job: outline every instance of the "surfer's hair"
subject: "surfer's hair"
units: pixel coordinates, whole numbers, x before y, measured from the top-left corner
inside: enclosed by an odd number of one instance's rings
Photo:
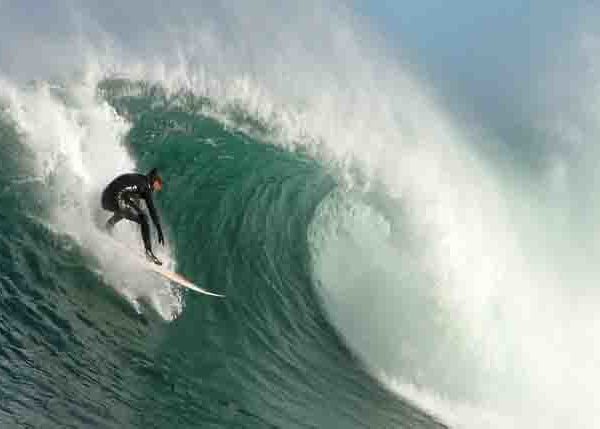
[[[149,180],[150,184],[151,183],[159,182],[162,186],[163,182],[163,181],[161,177],[158,172],[158,170],[157,168],[153,168],[148,174],[147,176]]]

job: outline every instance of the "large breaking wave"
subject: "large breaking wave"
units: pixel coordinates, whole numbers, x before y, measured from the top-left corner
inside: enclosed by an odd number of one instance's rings
[[[573,215],[573,206],[595,207],[586,197],[593,188],[593,166],[542,144],[534,164],[526,142],[493,152],[440,107],[431,90],[407,73],[344,6],[321,2],[285,7],[261,0],[248,6],[186,4],[167,10],[160,4],[124,6],[118,18],[90,3],[75,9],[65,3],[54,10],[61,27],[28,29],[13,9],[5,25],[31,37],[30,55],[18,56],[21,37],[4,47],[0,86],[2,155],[1,274],[2,295],[0,421],[10,424],[115,427],[227,426],[258,427],[436,427],[427,412],[456,427],[595,427],[594,379],[597,373],[595,263],[599,253],[592,216]],[[206,287],[229,296],[224,302],[195,297],[125,263],[104,241],[97,198],[103,186],[117,173],[158,167],[168,182],[158,202],[166,224],[168,243],[162,254],[175,261],[177,269]],[[118,234],[132,246],[140,245],[136,229],[120,224]],[[572,166],[581,166],[580,174],[569,173]]]

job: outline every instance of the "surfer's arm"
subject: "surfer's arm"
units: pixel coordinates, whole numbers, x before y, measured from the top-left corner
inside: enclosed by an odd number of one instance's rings
[[[157,230],[158,236],[158,240],[160,244],[164,244],[163,232],[160,224],[157,212],[152,199],[151,195],[147,194],[144,197],[149,212],[153,222]]]

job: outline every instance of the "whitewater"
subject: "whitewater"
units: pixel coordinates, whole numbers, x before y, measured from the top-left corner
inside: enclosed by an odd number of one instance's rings
[[[594,108],[555,119],[547,108],[543,142],[503,142],[450,109],[433,85],[422,78],[350,4],[312,0],[295,5],[259,0],[236,5],[218,1],[177,2],[170,8],[160,3],[58,2],[29,17],[16,2],[0,2],[0,135],[2,175],[0,186],[0,427],[150,427],[597,428],[600,424],[595,382],[600,374],[598,265],[599,255],[596,148],[589,140],[597,133]],[[224,301],[196,296],[128,264],[104,239],[99,193],[116,174],[160,169],[166,185],[157,202],[166,231],[166,245],[157,255],[174,261],[171,267],[208,289],[228,296]],[[122,222],[116,232],[129,246],[141,245],[137,229]]]

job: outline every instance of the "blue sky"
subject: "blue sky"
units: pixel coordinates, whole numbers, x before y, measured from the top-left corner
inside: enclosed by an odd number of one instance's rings
[[[434,0],[408,1],[381,0],[377,1],[354,0],[357,10],[371,19],[376,27],[383,30],[393,47],[396,43],[431,84],[460,108],[474,112],[484,121],[499,129],[519,127],[533,113],[540,88],[538,83],[557,62],[567,62],[574,59],[577,41],[581,34],[584,15],[594,12],[588,2],[575,0],[570,2],[556,0],[530,1],[506,0],[499,2],[469,0],[457,1]]]

